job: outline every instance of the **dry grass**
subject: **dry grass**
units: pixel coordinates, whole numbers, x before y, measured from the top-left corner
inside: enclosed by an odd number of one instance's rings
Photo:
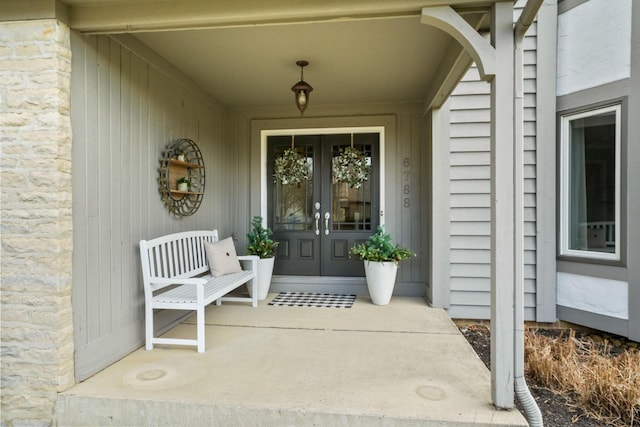
[[[525,341],[525,367],[529,375],[545,386],[557,392],[571,395],[576,404],[595,418],[612,425],[625,426],[640,426],[640,352],[628,350],[618,354],[611,354],[610,347],[606,341],[602,346],[587,340],[576,339],[574,331],[558,338],[541,335],[529,329]]]

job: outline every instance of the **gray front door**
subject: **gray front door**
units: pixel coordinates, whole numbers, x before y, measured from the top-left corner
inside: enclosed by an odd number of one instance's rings
[[[268,222],[274,233],[274,239],[280,241],[273,274],[284,275],[336,276],[364,276],[362,262],[349,257],[349,250],[353,245],[365,241],[376,228],[379,220],[379,133],[359,133],[353,134],[296,135],[293,141],[294,147],[306,160],[309,179],[299,184],[283,184],[272,180],[275,158],[281,156],[284,150],[292,146],[292,136],[270,136],[267,141],[268,159],[268,173],[271,183],[268,187]],[[357,189],[344,182],[337,182],[332,173],[332,159],[338,155],[340,150],[353,144],[355,148],[364,151],[367,161],[371,166],[371,176]]]

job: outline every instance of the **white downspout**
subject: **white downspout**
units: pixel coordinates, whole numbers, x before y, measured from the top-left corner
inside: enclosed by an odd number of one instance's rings
[[[528,0],[514,28],[514,158],[514,242],[515,262],[514,273],[515,277],[514,292],[514,359],[515,393],[525,412],[525,415],[531,427],[543,427],[543,422],[541,412],[526,383],[524,365],[524,195],[523,160],[524,134],[523,125],[524,115],[523,100],[524,96],[523,83],[523,46],[525,34],[534,19],[544,0]]]

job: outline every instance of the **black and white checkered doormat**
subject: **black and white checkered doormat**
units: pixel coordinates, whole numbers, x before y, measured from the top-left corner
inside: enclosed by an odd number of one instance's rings
[[[307,307],[345,308],[351,308],[356,298],[356,295],[327,294],[319,293],[286,292],[281,292],[268,304],[274,306]]]

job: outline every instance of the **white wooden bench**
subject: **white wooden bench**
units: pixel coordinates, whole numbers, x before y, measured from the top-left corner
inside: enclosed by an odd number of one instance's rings
[[[257,256],[238,256],[244,271],[215,278],[210,274],[204,242],[218,242],[218,230],[206,230],[175,233],[150,240],[140,240],[140,250],[145,296],[145,326],[146,350],[152,350],[154,344],[195,345],[198,352],[205,352],[205,307],[214,301],[219,305],[224,301],[249,301],[254,308],[258,305],[257,294]],[[197,310],[197,339],[179,339],[154,337],[154,309],[189,310]],[[251,281],[252,297],[223,297],[230,292]]]

